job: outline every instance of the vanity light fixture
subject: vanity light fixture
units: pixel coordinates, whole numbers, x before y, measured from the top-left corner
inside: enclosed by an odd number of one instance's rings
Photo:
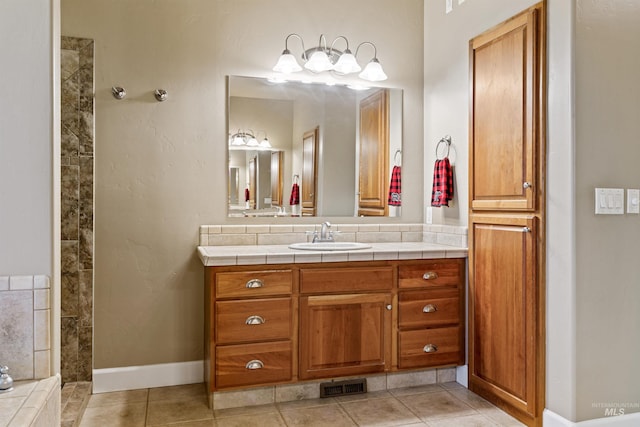
[[[344,36],[337,36],[328,48],[325,35],[320,35],[318,46],[310,49],[305,49],[304,42],[301,36],[296,33],[291,33],[285,39],[285,48],[272,70],[286,74],[302,71],[302,67],[288,48],[288,39],[293,36],[299,39],[303,48],[302,58],[304,62],[304,68],[315,73],[327,71],[332,71],[340,75],[345,75],[360,72],[359,77],[364,80],[371,81],[379,81],[386,80],[388,76],[384,73],[377,57],[377,47],[371,42],[366,41],[359,44],[354,55],[350,50],[348,39]],[[356,58],[360,48],[364,45],[371,45],[374,50],[373,58],[369,61],[363,71]],[[343,52],[334,47],[339,40],[343,40],[347,46]]]
[[[262,131],[265,135],[263,139],[259,142],[252,130],[243,131],[239,129],[237,132],[229,136],[229,147],[232,149],[254,149],[258,150],[263,149],[271,149],[272,147],[268,139],[266,132]]]

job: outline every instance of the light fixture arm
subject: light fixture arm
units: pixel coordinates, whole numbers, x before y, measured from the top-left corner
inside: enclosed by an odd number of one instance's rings
[[[282,54],[289,54],[290,52],[288,48],[288,42],[289,38],[293,36],[297,37],[300,41],[302,46],[302,52],[303,50],[302,56],[305,61],[307,60],[306,50],[304,44],[304,42],[302,38],[299,34],[295,33],[290,33],[285,39],[285,49]]]
[[[349,44],[348,39],[344,36],[341,35],[341,36],[336,37],[333,41],[330,47],[330,52],[333,52],[334,50],[334,46],[338,40],[342,39],[345,41],[346,45],[346,47],[345,52],[349,51]]]
[[[367,41],[363,41],[365,42],[362,42],[357,46],[356,51],[354,55],[355,56],[357,57],[360,47],[366,44],[372,46],[374,50],[374,58],[377,59],[377,50],[376,45],[371,42]]]

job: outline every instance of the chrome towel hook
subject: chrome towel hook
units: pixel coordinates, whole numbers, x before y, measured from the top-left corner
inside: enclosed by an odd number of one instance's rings
[[[124,99],[126,96],[126,91],[124,88],[117,86],[113,86],[112,89],[112,95],[113,95],[115,99],[120,100]]]
[[[157,101],[161,102],[165,101],[168,97],[166,90],[160,89],[156,89],[154,93],[154,95]]]

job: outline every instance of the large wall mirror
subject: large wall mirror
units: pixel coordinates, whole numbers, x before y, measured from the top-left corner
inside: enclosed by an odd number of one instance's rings
[[[291,216],[388,216],[399,217],[401,213],[401,196],[392,183],[399,181],[402,161],[402,89],[376,88],[351,88],[347,86],[297,82],[274,82],[261,78],[230,76],[228,80],[228,158],[229,162],[228,213],[232,217]]]

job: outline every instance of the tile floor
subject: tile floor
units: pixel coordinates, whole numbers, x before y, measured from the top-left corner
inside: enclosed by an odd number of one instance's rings
[[[147,426],[198,427],[214,427],[329,426],[409,426],[413,427],[520,426],[524,425],[455,382],[399,389],[333,398],[305,400],[257,406],[218,410],[212,410],[208,407],[204,384],[199,384],[107,393],[92,395],[80,423],[80,427],[115,426],[130,427]]]

